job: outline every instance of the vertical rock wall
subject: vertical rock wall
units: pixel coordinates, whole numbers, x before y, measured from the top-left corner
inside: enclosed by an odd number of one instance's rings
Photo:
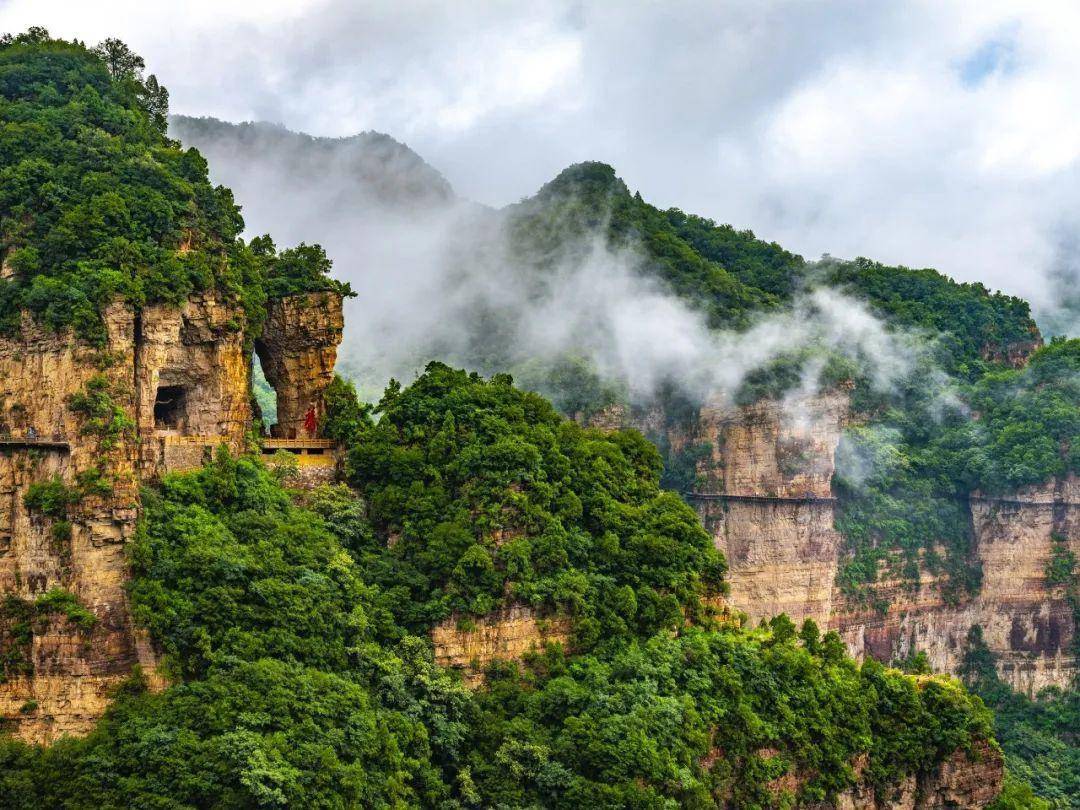
[[[127,568],[123,545],[134,533],[137,510],[137,475],[134,436],[121,436],[113,449],[102,449],[93,437],[84,436],[82,418],[69,407],[68,397],[83,390],[90,379],[104,374],[116,400],[129,413],[134,410],[130,374],[133,357],[134,314],[125,307],[114,306],[106,312],[108,343],[102,352],[80,345],[68,335],[51,335],[27,320],[20,338],[0,340],[0,439],[14,440],[37,437],[68,440],[70,447],[5,444],[0,452],[0,588],[9,610],[16,599],[25,606],[53,588],[61,588],[73,594],[97,619],[91,631],[82,630],[58,612],[35,616],[28,647],[13,653],[24,660],[22,667],[8,667],[0,687],[0,718],[23,739],[47,741],[65,733],[85,733],[104,709],[109,689],[129,674],[134,663],[154,664],[133,631],[125,590]],[[77,475],[96,469],[105,471],[112,492],[86,496],[69,508],[70,536],[54,533],[58,521],[27,509],[23,500],[31,484],[58,477],[68,486],[77,486]],[[1,622],[10,626],[14,619],[7,614]]]
[[[831,487],[834,451],[848,417],[847,396],[841,392],[785,403],[762,401],[745,408],[705,407],[693,432],[693,442],[708,442],[712,454],[699,463],[697,510],[729,562],[730,605],[756,619],[784,612],[797,621],[812,617],[824,626],[831,614],[835,580],[842,539],[834,527]]]
[[[227,302],[215,293],[194,294],[181,308],[160,305],[144,308],[137,324],[139,331],[132,362],[136,408],[135,416],[141,445],[143,474],[151,475],[200,465],[217,444],[225,444],[232,452],[242,452],[252,420],[250,389],[250,345],[245,342],[243,313],[235,303]],[[177,426],[162,429],[161,419],[155,419],[155,404],[163,388],[177,393],[167,395],[177,399]]]
[[[11,662],[0,679],[0,721],[26,741],[49,741],[65,733],[87,733],[107,706],[109,690],[141,664],[152,677],[156,662],[147,640],[133,626],[125,589],[129,574],[124,544],[134,535],[138,512],[138,482],[171,469],[201,463],[203,451],[220,443],[241,451],[250,421],[250,362],[242,332],[243,312],[214,294],[195,295],[182,308],[150,307],[138,315],[122,304],[106,310],[107,344],[99,350],[80,343],[70,334],[51,334],[26,319],[20,337],[0,340],[0,599],[7,605],[0,619],[1,654]],[[70,397],[103,380],[109,397],[131,426],[108,441],[88,430],[85,417],[71,408]],[[24,499],[30,486],[57,478],[80,498],[68,507],[69,534],[56,525],[63,522],[27,508]],[[35,600],[56,587],[72,594],[96,618],[92,628],[79,627],[63,610],[47,612],[34,606]],[[182,426],[162,432],[153,416],[161,384],[184,392]],[[85,486],[86,474],[98,474],[106,487],[96,492]],[[181,457],[194,448],[199,458]]]
[[[333,379],[338,347],[343,331],[342,296],[331,291],[290,296],[270,302],[262,336],[255,343],[255,348],[267,380],[277,393],[277,424],[272,427],[272,435],[282,438],[302,438],[311,437],[308,415],[312,417],[317,431],[325,412],[322,394]]]
[[[1019,691],[1031,694],[1048,685],[1066,686],[1077,671],[1075,616],[1064,587],[1045,581],[1055,537],[1064,539],[1066,547],[1080,557],[1080,482],[1074,477],[996,499],[974,497],[971,502],[974,550],[984,578],[978,594],[956,605],[942,599],[938,579],[923,568],[916,584],[881,577],[874,591],[889,606],[885,613],[847,600],[835,582],[845,558],[844,538],[835,530],[831,486],[835,450],[849,417],[845,392],[786,402],[762,401],[745,408],[705,407],[690,429],[671,430],[666,438],[673,449],[707,442],[711,452],[699,461],[696,495],[691,498],[729,564],[729,605],[756,620],[785,611],[796,622],[809,618],[840,633],[855,656],[871,655],[887,662],[916,650],[925,652],[935,670],[959,672],[972,625],[979,625],[1002,678]],[[644,427],[655,430],[655,419]]]

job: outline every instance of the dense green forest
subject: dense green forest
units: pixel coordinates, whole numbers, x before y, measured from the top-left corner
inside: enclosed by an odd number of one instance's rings
[[[657,454],[633,433],[600,434],[558,419],[549,404],[500,377],[489,381],[435,364],[410,388],[388,388],[377,426],[340,384],[332,422],[350,436],[352,475],[371,500],[370,519],[364,501],[346,487],[324,487],[297,502],[280,478],[255,460],[219,456],[199,472],[172,476],[144,495],[145,515],[133,550],[135,614],[162,647],[173,686],[153,695],[136,672],[92,735],[40,748],[0,741],[0,802],[6,807],[552,806],[647,807],[773,806],[786,800],[770,782],[788,771],[807,776],[798,798],[818,801],[853,783],[855,758],[869,755],[867,778],[880,785],[921,770],[990,733],[990,714],[954,680],[903,675],[872,661],[857,667],[834,632],[824,636],[809,622],[799,631],[783,616],[756,630],[713,614],[699,598],[720,588],[723,563],[686,505],[659,492]],[[492,665],[486,688],[469,692],[456,676],[436,667],[423,631],[449,607],[460,615],[518,599],[574,617],[570,649],[555,644],[524,662]],[[490,532],[508,524],[521,532],[501,547]],[[417,535],[427,520],[441,543],[422,546]],[[441,529],[430,508],[446,509],[452,522]],[[400,529],[402,538],[388,547],[383,532]]]
[[[530,387],[552,392],[556,405],[499,374],[485,378],[436,363],[407,388],[393,382],[375,408],[360,404],[344,380],[332,385],[325,433],[348,446],[348,484],[300,496],[255,460],[222,455],[202,472],[170,477],[144,494],[145,514],[133,550],[133,610],[165,652],[172,687],[153,695],[136,672],[93,735],[43,749],[0,741],[0,805],[15,807],[477,806],[762,807],[787,801],[768,784],[786,772],[806,776],[799,799],[817,801],[853,783],[852,761],[866,753],[875,784],[930,767],[950,752],[990,733],[990,713],[954,680],[911,676],[846,658],[839,636],[778,618],[758,629],[716,612],[726,564],[688,506],[659,483],[675,466],[636,432],[586,430],[559,415],[590,411],[625,395],[578,356],[519,369]],[[826,382],[852,381],[865,424],[848,432],[840,453],[875,461],[869,477],[838,477],[839,518],[853,555],[841,584],[870,601],[881,559],[908,573],[917,558],[946,572],[950,599],[978,590],[979,572],[966,566],[971,533],[960,497],[974,490],[1001,492],[1080,468],[1080,341],[1053,341],[1019,369],[1006,361],[1039,338],[1025,302],[938,274],[857,261],[809,262],[745,231],[646,203],[601,163],[573,166],[507,214],[520,264],[542,285],[545,271],[599,228],[611,244],[642,251],[642,266],[720,329],[742,329],[818,284],[837,286],[863,301],[893,329],[925,332],[930,349],[896,391],[884,396],[862,384],[867,368],[832,364]],[[272,296],[348,287],[330,278],[330,259],[317,244],[279,250],[269,237],[241,240],[242,218],[229,190],[210,185],[204,158],[164,135],[168,93],[125,45],[112,39],[93,49],[33,30],[0,41],[0,331],[16,331],[25,310],[46,327],[101,343],[103,307],[118,297],[137,307],[214,289],[243,303],[254,336]],[[969,681],[998,711],[997,727],[1016,775],[1056,802],[1076,801],[1076,691],[1034,702],[1008,695],[975,661]],[[436,621],[470,622],[510,602],[571,621],[572,641],[488,671],[486,688],[471,692],[434,662],[426,633]],[[807,355],[796,348],[744,392],[750,398],[790,386]],[[499,368],[498,315],[485,321],[478,367]],[[1039,806],[1017,781],[1002,806]],[[696,404],[671,395],[671,418],[692,418]],[[961,407],[941,407],[942,385]],[[946,540],[947,554],[937,557],[931,539]],[[1075,579],[1075,560],[1057,566]]]
[[[245,244],[238,236],[244,224],[229,189],[208,183],[206,162],[195,149],[185,149],[165,136],[168,93],[153,75],[143,78],[143,60],[118,40],[107,40],[92,51],[76,43],[51,40],[41,28],[6,38],[0,44],[0,258],[5,269],[0,284],[0,331],[19,330],[19,312],[26,309],[51,330],[70,328],[94,343],[104,339],[101,311],[118,297],[138,306],[156,302],[180,302],[193,291],[215,289],[239,298],[254,326],[264,317],[266,296],[341,286],[326,276],[330,263],[319,246],[302,246],[278,254],[268,237]]]

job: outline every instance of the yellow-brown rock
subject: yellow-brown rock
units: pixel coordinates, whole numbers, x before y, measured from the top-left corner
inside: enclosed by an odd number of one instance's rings
[[[974,744],[970,753],[960,749],[927,774],[907,776],[898,784],[882,789],[876,789],[862,777],[857,785],[842,793],[832,802],[812,806],[819,810],[967,810],[979,810],[988,806],[1001,792],[1004,776],[1004,764],[1000,752],[987,741],[979,741]]]
[[[855,656],[871,655],[887,662],[905,656],[913,649],[925,652],[935,670],[957,673],[961,668],[972,626],[979,625],[1002,678],[1017,690],[1033,695],[1045,686],[1067,686],[1077,671],[1074,613],[1062,587],[1047,584],[1045,574],[1057,536],[1080,557],[1080,484],[1076,476],[995,499],[976,496],[970,499],[975,561],[984,575],[978,594],[958,604],[948,604],[942,595],[939,580],[923,568],[916,584],[893,579],[884,570],[874,592],[889,608],[883,613],[864,604],[852,604],[835,584],[845,557],[844,539],[836,530],[831,488],[836,446],[850,418],[846,393],[838,392],[781,402],[763,400],[749,407],[704,406],[696,423],[680,429],[666,427],[651,415],[631,417],[625,410],[606,415],[605,426],[621,417],[635,422],[654,435],[665,430],[664,439],[674,449],[707,442],[711,452],[698,462],[698,482],[691,499],[729,564],[729,608],[747,613],[753,621],[783,612],[799,623],[807,617],[840,633]]]
[[[65,733],[84,733],[102,712],[108,689],[129,674],[134,663],[155,664],[136,644],[126,596],[127,566],[123,545],[133,534],[137,515],[137,457],[133,435],[120,436],[113,450],[103,450],[93,438],[81,436],[81,417],[70,409],[67,398],[83,389],[93,376],[106,375],[118,404],[130,415],[134,410],[132,387],[134,316],[129,308],[113,305],[105,314],[108,339],[104,351],[80,345],[70,334],[52,335],[26,319],[20,337],[0,340],[0,462],[0,593],[31,601],[56,586],[72,592],[98,619],[90,634],[82,634],[57,615],[38,622],[29,653],[34,673],[0,683],[0,713],[19,738],[44,741]],[[112,485],[111,495],[86,497],[70,510],[70,539],[53,537],[51,519],[28,511],[22,500],[31,484],[57,476],[71,486],[77,474],[96,468],[104,471]],[[37,446],[34,439],[58,442]]]
[[[324,415],[323,393],[332,381],[338,346],[341,342],[343,330],[342,297],[333,291],[293,295],[271,301],[268,305],[268,316],[261,336],[254,344],[266,378],[277,394],[277,424],[272,427],[272,435],[283,438],[301,438],[310,436],[308,414],[312,416],[317,429]]]
[[[139,512],[139,480],[201,462],[205,450],[222,442],[235,451],[243,448],[250,419],[250,362],[245,349],[241,307],[214,294],[198,294],[178,308],[154,305],[137,314],[128,305],[114,304],[105,311],[106,345],[99,349],[80,343],[71,333],[52,334],[25,317],[19,337],[0,339],[0,593],[29,603],[55,587],[69,592],[97,618],[92,631],[79,630],[58,613],[35,619],[26,672],[11,673],[0,685],[0,719],[27,741],[49,741],[61,735],[86,733],[105,709],[109,691],[140,663],[154,685],[156,660],[147,638],[133,626],[126,591],[129,574],[125,545],[133,536]],[[29,510],[23,501],[30,485],[57,477],[68,487],[76,488],[78,474],[97,471],[110,488],[105,494],[84,493],[69,509],[70,537],[54,530],[55,520]],[[70,397],[104,380],[110,397],[132,427],[107,440],[84,430],[84,417],[71,408]],[[198,452],[197,459],[175,454],[175,449]]]
[[[448,619],[432,628],[431,634],[436,660],[440,665],[465,670],[473,674],[470,683],[478,683],[476,673],[494,660],[518,660],[527,652],[540,649],[547,643],[569,644],[571,632],[570,621],[565,617],[538,618],[533,610],[523,605],[515,605],[474,621],[463,628],[455,618]]]

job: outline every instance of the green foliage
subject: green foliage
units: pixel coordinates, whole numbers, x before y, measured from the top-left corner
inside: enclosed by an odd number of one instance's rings
[[[515,366],[513,377],[519,386],[538,393],[548,398],[559,412],[584,421],[609,406],[624,404],[628,399],[627,393],[618,385],[604,380],[587,359],[579,356],[566,355],[550,360],[535,358]]]
[[[323,395],[326,411],[320,430],[323,436],[334,440],[344,445],[350,445],[358,439],[363,431],[372,426],[371,406],[360,403],[353,383],[336,374]]]
[[[134,422],[113,398],[114,388],[105,374],[99,373],[91,377],[86,383],[82,391],[72,394],[68,399],[68,409],[82,417],[81,435],[97,436],[99,449],[103,451],[114,449],[121,437],[131,437],[135,430]]]
[[[97,617],[78,601],[77,597],[62,588],[54,587],[33,601],[27,600],[10,593],[6,594],[0,604],[0,683],[6,682],[9,678],[34,674],[34,666],[31,657],[31,649],[36,623],[52,614],[63,614],[82,633],[90,633],[96,625]]]
[[[1030,316],[1029,304],[1021,299],[999,293],[992,293],[979,283],[958,283],[934,270],[885,266],[862,257],[851,262],[827,261],[822,263],[820,282],[839,288],[871,303],[874,310],[892,324],[908,328],[919,328],[934,336],[942,336],[939,342],[939,356],[947,370],[974,374],[985,367],[985,360],[1005,361],[1016,348],[1033,343],[1038,337],[1038,330]]]
[[[1076,733],[1080,726],[1080,691],[1075,684],[1065,691],[1054,687],[1046,689],[1034,699],[1015,692],[997,676],[992,655],[983,640],[981,628],[973,625],[968,638],[968,647],[964,661],[964,679],[986,702],[995,715],[995,734],[1004,749],[1009,774],[1018,782],[1030,785],[1037,796],[1049,801],[1049,805],[1033,803],[1031,807],[1080,808],[1080,747]],[[1027,793],[1020,787],[1007,787],[1002,801],[1019,800]],[[1027,807],[1022,803],[1002,807]]]
[[[14,594],[8,592],[0,602],[0,683],[5,683],[8,679],[33,673],[33,663],[30,657],[33,634],[33,619],[37,616],[33,603],[20,598]]]
[[[327,291],[335,292],[347,297],[356,296],[349,284],[333,279],[329,275],[333,263],[320,245],[302,243],[296,247],[277,252],[268,234],[251,240],[251,248],[256,255],[265,258],[267,271],[265,288],[269,298],[280,298],[296,294]]]
[[[81,632],[88,633],[93,629],[97,622],[97,618],[92,612],[82,605],[74,594],[60,587],[55,587],[37,597],[34,603],[35,609],[39,615],[44,615],[57,613],[65,615],[69,621],[76,625]]]
[[[978,414],[977,420],[953,406],[942,406],[941,379],[910,386],[898,404],[879,415],[875,424],[848,429],[837,451],[837,474],[833,485],[840,502],[836,524],[853,554],[842,572],[840,582],[847,592],[872,598],[872,586],[883,561],[901,578],[914,581],[920,563],[932,572],[946,574],[945,596],[953,600],[978,589],[980,574],[972,565],[970,516],[967,498],[975,491],[994,496],[1080,470],[1080,344],[1080,340],[1057,340],[1035,352],[1026,368],[992,371],[971,384],[957,384],[953,393]],[[1052,563],[1058,568],[1068,568],[1067,557]]]
[[[1019,780],[1007,773],[1002,792],[998,798],[988,806],[988,810],[1053,810],[1053,805],[1048,801],[1037,796],[1029,784]]]
[[[164,652],[174,683],[162,693],[150,694],[139,672],[119,690],[107,715],[89,736],[38,748],[0,740],[0,803],[5,807],[582,807],[718,807],[727,799],[740,807],[772,807],[775,797],[767,782],[788,771],[808,775],[799,799],[821,801],[853,783],[852,761],[867,754],[873,779],[887,785],[908,772],[926,771],[948,754],[986,736],[989,720],[980,703],[945,678],[914,679],[870,662],[860,668],[847,658],[840,638],[806,623],[798,634],[786,616],[750,633],[736,625],[681,624],[677,633],[642,625],[581,655],[550,646],[525,664],[492,664],[486,687],[471,693],[433,664],[430,645],[395,624],[392,612],[408,599],[419,612],[425,596],[363,580],[373,568],[357,562],[375,542],[363,502],[343,486],[315,489],[301,508],[257,459],[233,459],[222,451],[205,470],[166,477],[160,490],[145,492],[146,516],[133,546],[132,608]],[[526,411],[512,426],[545,425],[550,406],[500,380],[489,382],[435,365],[408,390],[390,389],[381,420],[413,436],[414,457],[427,445],[440,448],[447,483],[456,459],[477,449],[467,441],[457,455],[438,431],[423,437],[421,416],[437,401],[436,387],[454,415],[487,403],[473,423],[461,418],[461,431],[496,425],[504,407]],[[655,490],[656,462],[619,449],[637,443],[617,434],[585,456],[608,488]],[[620,550],[597,544],[576,563],[586,580]],[[54,610],[75,611],[70,596],[53,592],[44,599]],[[567,454],[568,467],[584,449],[550,436]],[[620,585],[622,608],[634,605],[634,589]],[[387,465],[387,480],[402,481],[402,469]],[[369,425],[356,448],[376,441]],[[638,565],[658,565],[639,549]],[[571,426],[580,441],[599,441]],[[617,500],[604,508],[624,513]]]
[[[275,424],[277,420],[277,408],[276,393],[267,381],[260,363],[257,358],[253,358],[252,375],[251,383],[253,396],[263,423],[262,427],[264,433],[268,432],[270,425]]]
[[[19,310],[29,310],[39,322],[54,330],[70,328],[91,344],[104,345],[106,334],[100,312],[117,297],[139,307],[149,303],[181,304],[193,291],[215,289],[241,302],[254,334],[263,322],[269,273],[272,289],[347,289],[324,277],[329,263],[320,247],[306,244],[277,256],[268,240],[254,250],[239,238],[244,223],[229,189],[209,183],[206,162],[195,149],[183,149],[165,136],[168,94],[154,76],[142,78],[143,60],[117,40],[107,40],[92,51],[80,44],[50,39],[42,28],[0,41],[0,259],[14,271],[13,279],[0,281],[0,330],[9,334],[19,328]]]
[[[1070,585],[1076,583],[1077,569],[1077,557],[1069,548],[1064,537],[1054,535],[1051,556],[1047,563],[1045,574],[1047,585]]]
[[[402,625],[420,628],[455,613],[483,615],[509,601],[520,601],[545,610],[570,612],[577,620],[581,643],[637,632],[648,633],[682,624],[684,615],[698,616],[701,597],[719,591],[725,563],[689,507],[658,487],[660,461],[655,449],[637,433],[588,431],[561,418],[545,399],[515,388],[506,374],[485,380],[434,362],[409,389],[390,388],[380,405],[381,419],[363,432],[349,454],[349,476],[368,501],[371,520],[378,535],[395,541],[355,550],[376,582],[400,595],[392,605]]]
[[[23,499],[23,503],[28,510],[34,511],[54,520],[61,521],[67,518],[69,507],[81,500],[81,494],[78,489],[68,487],[57,474],[45,481],[34,482],[29,485]]]
[[[748,277],[771,277],[763,284],[774,286],[775,266],[784,264],[788,259],[771,255],[773,247],[757,241],[751,233],[720,228],[709,234],[708,221],[695,218],[693,224],[679,211],[664,212],[644,202],[639,195],[633,195],[607,164],[588,162],[569,167],[531,198],[507,210],[516,259],[538,272],[540,279],[556,263],[586,252],[595,231],[606,235],[611,248],[639,250],[644,256],[643,271],[658,278],[707,314],[711,326],[739,326],[747,324],[751,310],[776,307],[779,298],[751,281],[744,282],[719,260],[727,259]],[[795,257],[790,257],[793,266],[802,262]]]
[[[869,662],[861,670],[836,650],[837,637],[813,654],[785,630],[781,631],[690,630],[677,637],[663,634],[625,644],[607,654],[569,658],[555,650],[535,659],[521,672],[511,664],[491,674],[490,688],[478,694],[481,732],[470,753],[468,767],[472,784],[488,805],[564,807],[713,807],[719,796],[728,796],[729,807],[773,807],[777,798],[765,783],[789,771],[808,777],[799,797],[805,803],[823,800],[852,784],[852,762],[859,753],[869,752],[874,779],[887,785],[901,773],[923,771],[948,752],[987,732],[989,714],[956,684],[938,678],[919,682]]]
[[[118,696],[108,715],[87,739],[65,741],[46,749],[30,749],[9,741],[0,744],[0,803],[7,807],[256,807],[434,806],[450,794],[439,767],[457,757],[466,732],[470,698],[463,688],[433,665],[429,646],[414,637],[388,642],[379,634],[389,619],[372,605],[371,589],[361,581],[358,567],[316,514],[294,506],[271,474],[255,460],[238,460],[220,453],[211,467],[191,475],[167,477],[160,493],[146,493],[146,516],[133,549],[133,609],[164,649],[176,683],[163,694],[147,694],[138,675]],[[68,605],[64,597],[48,597],[57,608]]]

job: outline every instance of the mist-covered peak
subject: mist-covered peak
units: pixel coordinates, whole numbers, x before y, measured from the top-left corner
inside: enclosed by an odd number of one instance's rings
[[[571,165],[558,174],[555,178],[546,184],[537,193],[535,197],[542,200],[553,197],[561,197],[576,196],[590,198],[597,196],[629,196],[630,192],[625,183],[617,176],[614,168],[608,164],[596,161],[588,161]]]
[[[212,118],[175,115],[169,118],[169,134],[189,146],[195,146],[206,155],[212,168],[223,164],[230,167],[229,183],[237,185],[231,175],[246,164],[249,172],[279,183],[284,188],[326,186],[328,180],[351,198],[364,197],[389,205],[444,205],[456,199],[453,189],[444,176],[405,144],[384,133],[368,131],[341,138],[318,137],[292,131],[279,124],[264,122],[231,123]]]

